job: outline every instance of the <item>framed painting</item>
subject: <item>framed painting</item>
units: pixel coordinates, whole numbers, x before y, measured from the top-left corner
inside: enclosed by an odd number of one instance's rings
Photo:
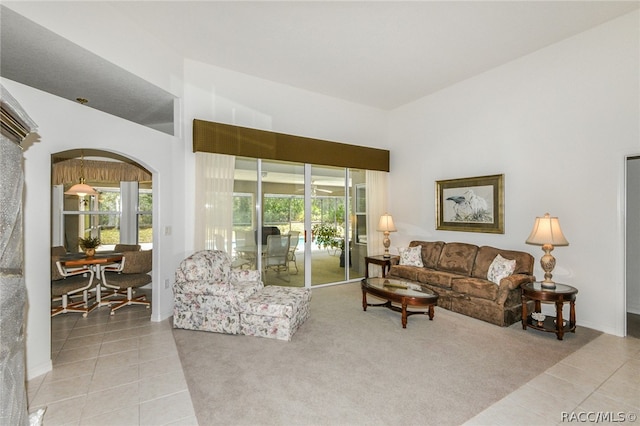
[[[504,174],[486,176],[436,181],[436,230],[442,230],[491,233],[504,233]]]

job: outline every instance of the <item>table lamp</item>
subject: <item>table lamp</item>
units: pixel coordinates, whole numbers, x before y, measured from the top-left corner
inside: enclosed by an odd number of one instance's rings
[[[548,212],[542,217],[537,217],[535,221],[533,229],[530,235],[526,241],[527,244],[540,245],[545,253],[540,260],[540,264],[545,272],[544,279],[541,283],[542,288],[551,289],[555,289],[556,285],[552,279],[552,272],[556,263],[555,259],[550,253],[554,248],[554,246],[567,246],[569,243],[564,236],[560,227],[558,218],[550,216]]]
[[[396,232],[397,230],[394,224],[392,216],[386,213],[381,216],[378,225],[377,230],[383,232],[384,234],[383,244],[385,248],[385,251],[383,257],[386,258],[390,258],[389,248],[390,246],[389,232]]]

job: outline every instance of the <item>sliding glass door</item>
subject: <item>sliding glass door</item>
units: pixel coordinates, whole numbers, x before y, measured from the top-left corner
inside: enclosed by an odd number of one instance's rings
[[[262,256],[263,280],[266,285],[305,286],[305,248],[304,244],[305,226],[305,206],[304,164],[263,160],[261,170],[262,196],[262,244],[264,248]]]
[[[348,235],[347,210],[348,200],[345,196],[348,185],[346,181],[346,169],[333,167],[311,166],[310,194],[311,206],[311,233],[312,237],[311,252],[311,285],[317,285],[345,281],[347,277],[345,265],[345,248],[348,243]]]
[[[367,217],[357,219],[354,206],[356,192],[354,182],[361,186],[364,182],[364,172],[341,168],[306,165],[299,163],[237,158],[234,184],[233,241],[234,262],[238,267],[261,268],[265,285],[311,286],[343,282],[363,276],[366,239],[361,233],[367,230],[359,229],[361,244],[357,244],[356,225]],[[278,254],[277,245],[286,246],[286,259],[282,259],[282,249]],[[360,210],[360,215],[367,214]]]

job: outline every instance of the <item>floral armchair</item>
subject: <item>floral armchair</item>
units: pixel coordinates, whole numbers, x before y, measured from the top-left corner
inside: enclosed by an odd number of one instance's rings
[[[263,287],[259,270],[232,270],[232,261],[226,252],[215,250],[204,250],[195,253],[182,261],[176,272],[173,286],[174,298],[174,304],[173,327],[177,328],[235,334],[240,334],[240,304]]]

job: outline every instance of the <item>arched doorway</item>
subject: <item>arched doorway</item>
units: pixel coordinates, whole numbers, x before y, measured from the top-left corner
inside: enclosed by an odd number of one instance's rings
[[[94,238],[100,241],[98,252],[112,252],[118,244],[140,245],[143,250],[151,250],[153,246],[153,198],[152,173],[133,159],[107,151],[91,149],[77,149],[52,154],[51,166],[52,195],[51,200],[51,247],[63,247],[68,254],[80,252],[79,239]],[[84,189],[79,192],[74,189],[79,182],[88,185],[88,194]],[[151,298],[152,287],[157,284],[151,283],[142,290]]]

